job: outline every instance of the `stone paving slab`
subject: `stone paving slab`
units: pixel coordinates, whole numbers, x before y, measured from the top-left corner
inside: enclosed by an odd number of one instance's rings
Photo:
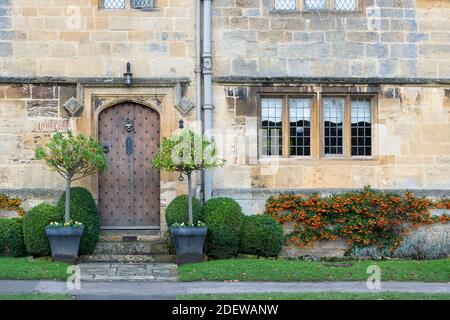
[[[177,265],[173,264],[165,264],[143,263],[136,264],[126,263],[81,263],[79,265],[81,273],[81,279],[88,281],[159,281],[157,282],[166,281],[177,281],[178,279]]]

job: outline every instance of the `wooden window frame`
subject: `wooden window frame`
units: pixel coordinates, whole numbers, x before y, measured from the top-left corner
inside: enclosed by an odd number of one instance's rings
[[[272,10],[277,11],[283,11],[290,12],[294,11],[311,12],[327,12],[348,13],[357,12],[362,11],[363,7],[363,1],[361,0],[356,0],[357,2],[357,6],[355,10],[336,10],[335,7],[335,1],[337,0],[326,0],[326,8],[324,9],[305,9],[304,6],[304,0],[295,0],[296,4],[296,9],[275,9],[275,1],[277,0],[272,0],[271,6]]]
[[[362,94],[344,93],[323,93],[320,97],[320,111],[319,124],[320,130],[319,134],[320,136],[319,140],[320,144],[319,151],[320,149],[320,158],[326,159],[339,160],[362,159],[360,160],[372,159],[376,158],[376,136],[375,125],[377,122],[377,96],[373,94],[361,93]],[[370,99],[371,103],[371,151],[372,151],[370,156],[352,156],[351,153],[351,110],[351,102],[353,98],[366,99]],[[331,155],[325,154],[324,141],[324,131],[323,102],[323,98],[332,98],[337,97],[344,98],[344,113],[343,136],[343,155]]]
[[[287,159],[310,160],[320,159],[327,160],[375,160],[378,156],[377,147],[378,149],[376,125],[378,122],[378,97],[377,93],[366,92],[362,93],[340,92],[317,92],[307,93],[286,91],[288,92],[258,92],[256,101],[257,105],[258,133],[257,137],[258,141],[258,159]],[[310,156],[290,156],[290,140],[289,134],[290,130],[289,113],[289,98],[306,98],[311,99],[310,146]],[[261,131],[262,127],[261,102],[263,98],[277,98],[283,100],[282,117],[282,155],[263,155],[262,150]],[[344,114],[343,137],[343,155],[325,155],[324,144],[323,99],[328,97],[340,97],[344,98]],[[351,156],[351,100],[355,98],[364,99],[370,99],[371,103],[371,156]]]
[[[316,94],[288,93],[281,94],[271,93],[262,93],[258,95],[258,154],[259,158],[289,158],[293,159],[297,158],[304,159],[312,159],[314,150],[313,146],[315,138],[315,133],[314,126],[315,128],[316,99]],[[311,100],[310,141],[310,155],[306,156],[290,155],[290,140],[289,101],[290,98],[306,98]],[[267,98],[275,98],[282,99],[282,155],[263,155],[261,151],[262,151],[261,131],[262,127],[262,114],[261,116],[262,108],[261,100]]]

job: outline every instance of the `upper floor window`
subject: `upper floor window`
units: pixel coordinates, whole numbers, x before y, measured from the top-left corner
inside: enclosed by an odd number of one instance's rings
[[[360,0],[274,0],[273,6],[275,10],[292,10],[315,11],[357,11],[360,7]]]
[[[100,8],[105,9],[124,9],[128,7],[138,9],[151,9],[156,7],[156,0],[101,0],[100,3]]]
[[[126,0],[105,0],[101,1],[101,8],[106,9],[121,9],[125,8],[126,3]]]

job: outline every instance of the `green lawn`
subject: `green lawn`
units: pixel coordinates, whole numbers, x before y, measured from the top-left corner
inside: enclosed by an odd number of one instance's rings
[[[176,300],[450,300],[450,294],[434,294],[412,293],[399,293],[395,292],[377,293],[339,293],[332,292],[328,293],[272,293],[238,294],[233,294],[197,295],[195,294],[178,296]]]
[[[50,258],[41,258],[37,259],[25,258],[5,258],[3,256],[0,260],[0,279],[5,280],[66,280],[68,276],[66,272],[68,265],[64,263],[52,262]]]
[[[196,264],[191,264],[180,266],[179,271],[179,281],[225,281],[229,280],[250,281],[366,281],[368,277],[367,266],[376,265],[381,268],[381,280],[440,282],[450,282],[450,259],[422,261],[391,260],[371,261],[358,261],[354,260],[341,262],[287,260],[279,259],[275,260],[265,259],[231,259],[227,260],[217,260]]]
[[[56,294],[34,293],[30,294],[26,294],[6,295],[0,295],[0,301],[3,300],[72,300],[72,298],[70,295]]]

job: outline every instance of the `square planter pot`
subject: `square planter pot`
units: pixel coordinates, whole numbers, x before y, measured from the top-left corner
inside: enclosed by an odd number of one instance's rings
[[[170,228],[174,243],[178,260],[178,264],[184,264],[200,262],[204,261],[204,249],[205,241],[207,233],[207,227],[200,228]]]
[[[62,227],[58,228],[47,226],[45,230],[50,243],[51,251],[53,260],[58,261],[70,263],[74,263],[77,261],[79,249],[80,241],[84,231],[84,226],[80,227]]]

